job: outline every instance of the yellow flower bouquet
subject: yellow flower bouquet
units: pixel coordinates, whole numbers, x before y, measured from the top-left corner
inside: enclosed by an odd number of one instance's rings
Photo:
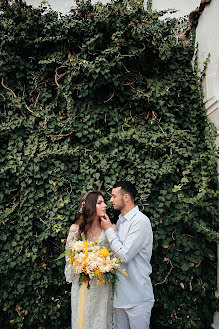
[[[85,277],[89,280],[96,278],[99,285],[107,281],[111,282],[114,285],[116,281],[116,271],[120,266],[121,259],[117,258],[106,248],[102,247],[96,243],[91,241],[73,240],[68,245],[66,252],[70,258],[68,263],[72,265],[73,272],[79,275],[79,285]]]

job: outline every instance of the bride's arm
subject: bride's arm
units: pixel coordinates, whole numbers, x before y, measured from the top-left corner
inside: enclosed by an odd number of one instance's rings
[[[65,275],[66,281],[70,283],[72,282],[75,275],[73,271],[72,266],[73,265],[69,264],[70,256],[66,254],[65,258],[66,260],[65,271]],[[66,250],[68,249],[71,241],[77,238],[78,234],[79,226],[75,224],[74,224],[72,225],[71,225],[67,239],[66,244]]]

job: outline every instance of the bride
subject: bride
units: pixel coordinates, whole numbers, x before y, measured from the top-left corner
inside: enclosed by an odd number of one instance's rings
[[[106,213],[106,205],[102,196],[101,193],[89,191],[81,200],[78,211],[75,224],[71,225],[67,239],[66,248],[71,240],[80,238],[85,239],[85,235],[87,240],[94,241],[98,240],[98,244],[109,249],[109,244],[104,232],[100,226],[100,217],[104,217]],[[92,279],[89,283],[90,287],[87,291],[85,316],[84,329],[113,329],[113,297],[112,286],[110,282],[98,285],[96,279]],[[72,283],[71,294],[71,328],[76,329],[76,325],[80,288],[78,282],[78,276],[73,272],[72,267],[69,263],[69,257],[66,255],[66,260],[65,273],[66,281]],[[115,224],[113,229],[117,230]]]

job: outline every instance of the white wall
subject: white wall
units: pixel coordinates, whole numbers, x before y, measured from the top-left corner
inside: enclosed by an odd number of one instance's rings
[[[50,5],[53,10],[58,11],[64,14],[70,11],[70,10],[74,5],[75,2],[72,0],[47,0],[49,1],[45,1]],[[31,5],[35,7],[39,7],[43,1],[41,0],[26,0],[25,2],[29,5]]]
[[[198,7],[200,3],[200,0],[152,0],[152,9],[155,10],[159,10],[172,9],[176,9],[179,11],[173,15],[175,16],[173,17],[178,17],[188,15],[190,12]]]
[[[179,12],[175,14],[175,17],[183,16],[188,14],[189,13],[198,6],[199,6],[200,0],[153,0],[152,3],[152,9],[162,10],[163,9],[174,8],[179,9]],[[75,5],[75,1],[73,0],[47,0],[47,1],[50,5],[52,9],[58,11],[62,13],[66,13]],[[26,0],[26,3],[32,5],[35,7],[41,6],[39,5],[44,1],[40,0]],[[110,1],[111,0],[101,0],[102,3],[106,3]],[[91,0],[93,4],[99,0]],[[148,0],[143,1],[146,3],[147,1]]]
[[[75,0],[47,0],[46,2],[50,5],[52,9],[61,13],[64,14],[68,13],[75,5],[76,4]],[[40,6],[43,1],[41,0],[25,0],[28,5],[32,5],[35,7],[36,7]],[[100,2],[105,3],[109,2],[109,0],[103,0]],[[92,3],[94,3],[98,2],[98,0],[92,0]]]
[[[206,75],[204,83],[205,99],[206,109],[208,115],[211,121],[215,124],[217,131],[216,147],[219,148],[219,38],[218,34],[219,28],[219,21],[218,17],[219,11],[219,0],[211,0],[211,3],[206,7],[199,20],[196,32],[196,41],[199,45],[199,65],[202,70],[203,64],[209,52],[211,54],[210,61],[207,68]],[[216,293],[219,297],[219,244],[218,247],[218,256],[217,279],[217,291]],[[219,312],[215,314],[214,324],[211,326],[216,329],[219,329]],[[218,173],[219,171],[219,160],[218,162]]]
[[[219,0],[212,0],[210,4],[206,7],[199,20],[196,32],[196,42],[198,42],[199,48],[199,63],[201,69],[203,69],[203,64],[209,52],[211,54],[210,61],[207,68],[205,81],[204,82],[205,100],[207,113],[211,121],[215,124],[217,131],[217,137],[216,144],[219,148],[219,34],[218,36],[219,28],[219,21],[218,17],[219,11]]]

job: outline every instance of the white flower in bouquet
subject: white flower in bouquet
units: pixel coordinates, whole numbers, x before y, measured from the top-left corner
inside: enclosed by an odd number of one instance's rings
[[[87,268],[88,266],[92,269],[96,268],[98,265],[100,261],[100,257],[96,254],[98,253],[92,252],[91,254],[90,252],[87,258]]]
[[[108,256],[104,259],[102,259],[99,265],[99,267],[100,271],[104,273],[109,272],[113,269],[113,265],[111,261],[110,256]]]
[[[83,272],[84,270],[84,255],[81,251],[79,254],[75,254],[74,258],[74,262],[72,264],[73,269],[77,275],[78,274],[79,274]]]
[[[78,252],[82,251],[84,247],[83,242],[84,241],[78,241],[74,242],[71,242],[70,247],[71,250],[77,252]]]

